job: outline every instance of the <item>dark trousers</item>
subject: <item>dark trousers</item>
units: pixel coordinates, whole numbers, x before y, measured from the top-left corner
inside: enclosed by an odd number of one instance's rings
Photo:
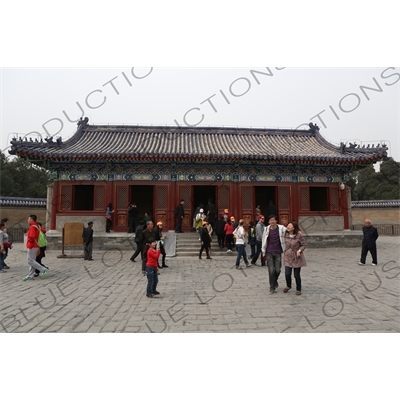
[[[158,283],[158,279],[157,268],[153,267],[147,267],[146,265],[146,273],[148,282],[147,287],[146,294],[149,295],[155,292]]]
[[[275,290],[278,286],[278,280],[281,270],[281,254],[279,254],[267,253],[267,263],[269,275],[270,290]]]
[[[139,256],[140,253],[141,255],[141,251],[140,244],[136,243],[137,247],[135,253],[132,255],[131,260],[135,260],[135,258]]]
[[[162,256],[162,267],[166,266],[165,265],[166,254],[164,246],[161,245],[160,248],[160,252]]]
[[[207,257],[209,257],[209,252],[210,246],[207,244],[202,244],[200,250],[199,255],[199,259],[201,259],[202,253],[204,249],[206,252]]]
[[[262,241],[256,241],[256,252],[253,258],[251,263],[254,264],[255,264],[258,259],[259,256],[261,255],[261,265],[264,266],[265,266],[265,261],[261,254],[261,249],[262,245]]]
[[[256,244],[252,244],[250,245],[251,249],[251,257],[253,260],[254,255],[255,257],[256,251]]]
[[[178,221],[175,229],[175,232],[182,232],[182,225],[183,219],[182,217],[178,217]]]
[[[234,245],[233,234],[227,234],[226,237],[226,244],[228,249],[231,250],[232,250]]]
[[[243,256],[243,260],[246,266],[249,264],[248,261],[247,257],[246,250],[245,246],[242,244],[237,244],[236,246],[238,252],[236,262],[236,266],[239,266],[240,264],[241,259]]]
[[[84,245],[84,260],[91,260],[92,258],[92,252],[93,242],[91,242],[89,243]]]
[[[377,250],[376,245],[372,246],[364,245],[362,246],[361,259],[361,263],[365,264],[368,251],[371,253],[372,259],[372,263],[377,264]]]
[[[218,239],[218,244],[221,249],[224,247],[225,233],[221,234],[219,234],[217,235]]]
[[[45,253],[46,247],[43,247],[39,249],[38,254],[35,261],[39,263],[40,265],[44,266],[41,261],[45,256]],[[40,271],[36,269],[35,272],[36,274],[40,273]]]
[[[135,225],[135,218],[133,216],[129,216],[128,219],[128,233],[134,233],[135,231],[136,226]]]
[[[106,232],[109,232],[111,228],[112,222],[112,220],[107,218],[106,221]]]
[[[297,291],[301,291],[301,278],[300,276],[301,268],[294,268],[286,266],[285,267],[285,273],[286,283],[287,287],[291,288],[292,286],[292,270],[293,270],[296,283],[296,289]]]

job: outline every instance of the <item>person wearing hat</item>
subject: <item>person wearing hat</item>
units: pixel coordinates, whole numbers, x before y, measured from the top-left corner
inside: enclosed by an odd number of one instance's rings
[[[265,219],[264,215],[260,214],[258,220],[258,222],[255,229],[256,233],[256,252],[251,262],[251,265],[254,266],[256,265],[256,262],[259,256],[261,255],[261,266],[265,268],[265,259],[261,254],[262,245],[263,235],[265,227]]]
[[[93,222],[91,221],[87,223],[89,225],[85,228],[84,228],[82,236],[83,240],[84,248],[84,260],[92,261],[93,260],[92,255],[93,233]]]
[[[205,250],[207,255],[207,259],[211,259],[210,255],[209,255],[211,240],[207,227],[207,221],[203,221],[202,225],[203,225],[202,229],[201,230],[201,238],[200,236],[201,242],[201,246],[199,254],[199,258],[201,261],[202,257],[202,253],[204,249]]]
[[[203,222],[206,217],[205,213],[204,215],[204,210],[205,209],[201,208],[196,216],[195,227],[196,231],[199,235],[199,241],[201,241],[201,233],[203,225]]]

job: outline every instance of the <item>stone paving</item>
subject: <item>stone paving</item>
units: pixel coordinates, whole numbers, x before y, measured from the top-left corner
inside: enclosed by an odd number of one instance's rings
[[[278,293],[269,295],[267,268],[257,267],[240,270],[234,268],[236,256],[216,257],[212,260],[189,258],[172,258],[167,261],[170,268],[161,270],[158,289],[162,294],[152,299],[145,297],[146,277],[141,276],[141,262],[132,263],[129,259],[132,252],[122,251],[95,251],[92,263],[78,258],[58,259],[59,250],[47,251],[44,263],[51,268],[47,278],[26,282],[22,281],[28,270],[23,244],[16,244],[9,254],[7,264],[11,267],[8,272],[0,275],[0,332],[229,332],[400,332],[400,254],[399,237],[382,237],[378,239],[378,266],[371,266],[371,259],[368,255],[366,267],[357,265],[360,254],[359,248],[338,248],[308,249],[305,254],[309,266],[302,268],[303,294],[296,297],[294,288],[286,294],[281,291],[285,286],[284,273],[280,275]]]

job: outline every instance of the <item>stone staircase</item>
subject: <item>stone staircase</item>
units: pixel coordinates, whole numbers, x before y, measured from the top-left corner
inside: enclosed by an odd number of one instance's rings
[[[200,246],[199,235],[195,232],[191,232],[189,233],[177,234],[176,251],[176,257],[189,257],[198,256],[200,250]],[[222,250],[218,248],[218,243],[216,235],[213,235],[211,245],[211,257],[237,255],[235,248],[232,253],[228,253],[226,248]],[[204,257],[207,255],[204,251]]]

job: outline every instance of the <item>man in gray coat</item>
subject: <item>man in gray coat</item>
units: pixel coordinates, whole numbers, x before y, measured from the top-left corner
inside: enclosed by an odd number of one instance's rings
[[[251,262],[251,266],[255,266],[258,258],[261,255],[262,243],[263,234],[265,229],[264,220],[265,222],[265,218],[261,213],[258,218],[259,218],[255,228],[256,234],[256,252]],[[261,258],[261,266],[265,268],[265,259],[262,255]]]

